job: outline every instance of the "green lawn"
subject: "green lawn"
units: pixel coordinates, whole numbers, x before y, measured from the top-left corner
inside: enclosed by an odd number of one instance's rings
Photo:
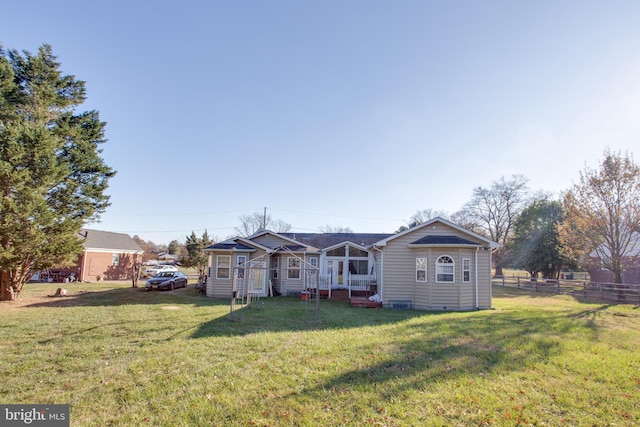
[[[631,306],[584,303],[565,296],[536,295],[513,289],[494,288],[494,310],[464,313],[437,313],[351,308],[346,303],[321,301],[319,323],[306,321],[315,318],[314,308],[295,298],[266,298],[244,313],[240,322],[229,322],[229,302],[197,296],[193,286],[171,292],[148,292],[121,284],[65,284],[69,297],[47,298],[60,285],[28,284],[21,303],[0,302],[0,371],[0,403],[70,403],[72,425],[226,426],[335,425],[417,426],[428,425],[529,425],[628,426],[640,423],[640,308]]]

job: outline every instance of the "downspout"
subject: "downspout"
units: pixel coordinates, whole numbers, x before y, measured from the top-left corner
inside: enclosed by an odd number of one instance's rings
[[[479,246],[476,247],[474,264],[475,276],[475,307],[477,311],[479,308],[478,284],[478,256]]]

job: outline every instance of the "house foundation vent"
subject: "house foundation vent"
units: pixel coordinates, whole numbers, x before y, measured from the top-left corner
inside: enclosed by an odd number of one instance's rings
[[[389,303],[389,308],[394,309],[407,310],[412,308],[412,301],[410,300],[390,300]]]

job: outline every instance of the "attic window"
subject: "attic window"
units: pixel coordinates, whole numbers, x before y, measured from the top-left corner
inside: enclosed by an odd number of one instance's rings
[[[339,247],[327,252],[326,256],[337,257],[342,257],[346,256],[346,253],[345,246],[341,246],[343,247]]]

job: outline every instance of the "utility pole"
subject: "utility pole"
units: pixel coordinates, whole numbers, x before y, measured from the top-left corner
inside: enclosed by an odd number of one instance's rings
[[[266,230],[266,217],[267,207],[264,207],[263,221],[262,228]]]

